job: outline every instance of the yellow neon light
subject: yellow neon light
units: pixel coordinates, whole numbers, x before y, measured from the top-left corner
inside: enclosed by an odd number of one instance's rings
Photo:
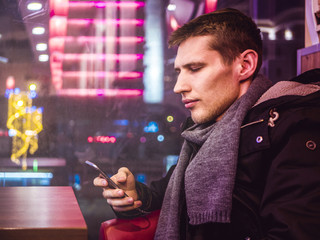
[[[32,99],[27,92],[23,92],[18,94],[10,93],[8,104],[8,115],[7,126],[9,130],[13,134],[12,139],[12,149],[11,160],[19,165],[22,159],[22,168],[25,170],[27,166],[26,161],[28,150],[30,154],[34,154],[38,148],[38,133],[43,130],[42,119],[42,111],[32,106]]]

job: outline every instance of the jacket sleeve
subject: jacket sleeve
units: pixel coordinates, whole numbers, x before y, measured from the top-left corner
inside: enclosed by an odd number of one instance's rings
[[[319,108],[315,110],[307,109],[295,110],[289,114],[284,114],[283,118],[271,131],[271,145],[272,152],[269,157],[272,162],[268,172],[266,184],[260,207],[260,214],[262,218],[262,222],[267,236],[266,239],[291,239],[312,240],[320,239],[320,113]]]

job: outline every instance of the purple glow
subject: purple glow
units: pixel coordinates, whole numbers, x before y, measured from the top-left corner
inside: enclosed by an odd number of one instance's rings
[[[120,79],[135,79],[140,78],[144,75],[143,74],[142,72],[101,72],[92,72],[74,71],[66,71],[68,72],[63,72],[62,75],[65,78],[79,78],[84,76],[91,77],[99,77],[103,78],[108,77],[112,77]]]
[[[140,138],[140,142],[143,143],[147,142],[146,141],[146,136],[145,138],[144,136]]]
[[[95,2],[95,7],[98,8],[105,8],[106,6],[106,4],[102,2],[97,2],[96,4]],[[90,2],[89,3],[90,5]],[[88,5],[87,4],[87,6],[88,6]]]
[[[69,36],[60,36],[58,37],[54,37],[55,40],[56,38],[59,42],[63,42],[65,41],[69,43],[77,42],[80,43],[88,43],[107,42],[126,43],[143,43],[144,41],[144,37],[107,37],[87,36],[81,36],[77,37]]]
[[[102,89],[97,89],[96,92],[97,96],[103,96],[104,94],[104,90]]]
[[[60,56],[62,60],[67,61],[75,61],[86,60],[90,61],[95,60],[104,60],[123,61],[135,61],[143,59],[143,54],[96,54],[92,53],[86,54],[63,54],[63,52]]]
[[[143,92],[143,90],[139,89],[99,89],[99,92],[100,96],[115,97],[117,97],[142,96]],[[59,89],[61,90],[57,90],[57,95],[66,96],[91,96],[93,97],[98,96],[97,93],[97,89]]]
[[[133,8],[144,7],[146,3],[142,2],[111,2],[93,1],[84,1],[82,2],[69,2],[70,9],[71,8],[82,8],[95,7],[99,8],[112,7],[118,7],[125,8],[123,7]]]
[[[120,25],[132,25],[141,26],[144,24],[144,20],[142,19],[68,19],[68,24],[73,25],[77,25],[79,26],[84,25],[86,26],[92,24],[110,24],[119,26]]]

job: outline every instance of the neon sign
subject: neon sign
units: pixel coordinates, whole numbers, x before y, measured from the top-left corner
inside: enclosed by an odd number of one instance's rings
[[[159,131],[159,128],[157,123],[153,121],[149,122],[147,126],[144,127],[144,132],[150,133],[150,132],[154,133]]]
[[[115,143],[116,141],[116,137],[112,136],[89,136],[87,139],[88,142],[91,143]]]
[[[32,106],[32,99],[36,96],[32,95],[33,91],[29,92],[22,92],[16,91],[9,95],[8,106],[8,118],[7,122],[8,134],[12,139],[12,152],[11,159],[15,164],[20,164],[20,159],[22,159],[22,167],[25,171],[27,167],[26,159],[28,150],[30,154],[34,154],[38,148],[38,133],[42,131],[43,127],[42,122],[42,108],[37,108],[34,106]]]

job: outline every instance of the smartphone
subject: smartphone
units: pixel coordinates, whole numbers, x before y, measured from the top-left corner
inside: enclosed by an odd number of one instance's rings
[[[95,164],[87,160],[86,162],[85,160],[85,163],[93,168],[98,171],[103,178],[108,182],[108,186],[111,188],[116,189],[122,189],[109,177]],[[143,214],[149,214],[150,212],[142,210],[143,209],[137,208],[136,209],[136,210]],[[130,197],[125,193],[124,191],[124,195],[127,197]]]
[[[108,182],[108,186],[111,188],[116,189],[122,189],[109,177],[95,164],[87,160],[86,162],[85,160],[85,163],[93,168],[98,171],[103,178]],[[129,196],[124,192],[124,194],[127,198]]]

